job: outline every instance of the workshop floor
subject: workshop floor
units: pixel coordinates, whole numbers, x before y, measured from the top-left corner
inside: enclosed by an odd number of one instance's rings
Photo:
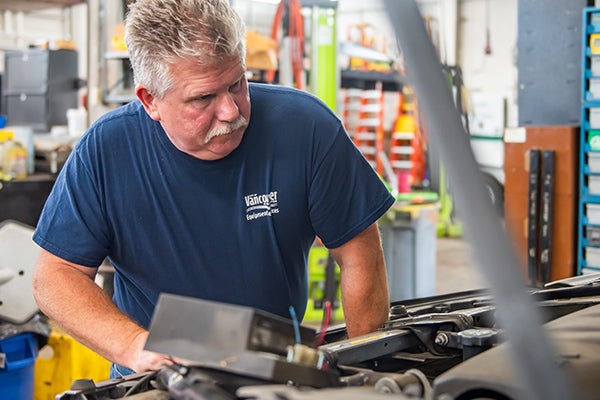
[[[477,266],[471,258],[471,251],[469,243],[464,238],[436,238],[436,284],[435,286],[436,294],[442,294],[464,290],[477,289],[485,287],[483,280]]]

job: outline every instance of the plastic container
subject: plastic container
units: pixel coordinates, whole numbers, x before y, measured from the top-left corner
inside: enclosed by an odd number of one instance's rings
[[[75,138],[80,138],[85,132],[87,128],[87,110],[84,108],[79,108],[75,109],[68,109],[66,113],[67,119],[68,132],[70,137]]]
[[[591,97],[589,100],[597,99],[600,98],[600,78],[593,78],[589,79],[589,90]]]
[[[34,364],[38,349],[37,341],[31,333],[25,333],[0,341],[0,353],[5,354],[5,364],[3,368],[0,368],[0,400],[29,400],[33,399],[34,380]]]
[[[21,143],[11,139],[5,142],[3,147],[2,168],[2,179],[6,180],[19,179],[24,179],[27,175],[28,161],[27,150]]]
[[[590,108],[589,111],[589,127],[592,129],[600,129],[600,108]]]
[[[600,176],[596,175],[590,175],[588,178],[588,190],[590,195],[600,195]]]
[[[585,259],[588,266],[600,267],[600,248],[594,247],[586,247],[585,250]]]
[[[594,173],[600,173],[600,152],[595,153],[589,152],[587,154],[588,158],[588,162],[589,172]]]
[[[386,213],[386,217],[382,217],[379,222],[381,230],[382,242],[387,272],[390,301],[395,301],[435,295],[436,237],[436,227],[438,219],[438,203],[417,205],[402,205],[400,201]]]
[[[588,245],[593,246],[600,246],[600,227],[598,226],[586,226],[586,237]]]
[[[46,345],[39,352],[35,365],[35,382],[34,386],[35,400],[52,400],[59,393],[69,390],[73,381],[80,379],[91,379],[95,382],[100,382],[110,379],[110,362],[78,342],[58,328],[56,327],[52,329]]]
[[[20,142],[25,148],[27,152],[27,173],[32,175],[35,171],[35,156],[34,139],[34,135],[33,128],[28,126],[11,126],[7,128],[14,132],[14,140]]]
[[[600,225],[600,204],[587,204],[585,205],[586,211],[587,223],[595,225]]]
[[[588,143],[590,147],[590,150],[597,151],[595,150],[600,150],[600,130],[589,130],[588,133]]]
[[[3,163],[4,149],[7,142],[14,139],[14,132],[11,130],[4,129],[0,129],[0,179],[2,179],[3,173]]]
[[[592,76],[600,76],[600,56],[595,56],[591,57],[591,72]]]

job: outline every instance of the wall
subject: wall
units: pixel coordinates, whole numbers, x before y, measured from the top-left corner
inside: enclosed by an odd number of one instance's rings
[[[470,94],[470,106],[472,114],[471,131],[481,134],[489,133],[495,130],[496,134],[502,135],[502,126],[497,127],[502,121],[507,126],[516,126],[518,119],[517,97],[518,93],[517,46],[517,0],[462,0],[460,4],[459,41],[458,61],[463,71],[465,84]],[[486,46],[490,51],[486,55]],[[505,101],[506,111],[503,107]]]
[[[4,75],[4,50],[22,50],[32,46],[47,44],[53,49],[57,41],[64,40],[73,41],[78,53],[78,76],[83,79],[88,77],[87,6],[85,4],[65,8],[53,7],[27,13],[10,11],[0,11],[0,74]],[[86,91],[85,87],[79,91],[78,100],[82,105],[83,95]]]
[[[65,38],[66,16],[59,8],[51,8],[50,9],[26,14],[22,12],[5,11],[0,13],[2,17],[0,21],[0,48],[5,49],[20,49],[43,40],[49,40]]]
[[[431,17],[433,30],[437,33],[435,41],[440,45],[442,58],[451,64],[458,63],[462,69],[465,84],[470,93],[484,93],[507,98],[509,106],[508,124],[513,126],[516,119],[516,102],[517,80],[516,57],[517,25],[517,0],[417,0],[423,15]],[[88,78],[88,46],[93,53],[100,51],[94,47],[95,41],[86,42],[88,35],[87,5],[78,5],[64,11],[56,8],[30,14],[8,13],[0,14],[0,49],[21,48],[41,40],[74,39],[80,52],[80,75]],[[338,10],[338,30],[340,40],[346,40],[351,25],[359,23],[368,23],[375,27],[375,33],[385,37],[385,49],[391,56],[398,56],[400,52],[395,44],[393,31],[382,0],[340,0]],[[273,14],[276,6],[267,0],[233,0],[234,4],[249,26],[265,34],[269,33]],[[487,34],[489,30],[490,55],[485,53]],[[90,0],[90,8],[96,8],[97,1]],[[0,72],[4,66],[0,55]]]
[[[472,90],[479,90],[488,92],[501,91],[515,91],[517,82],[516,53],[517,29],[517,0],[462,0],[460,4],[459,39],[459,63],[463,70],[466,86]],[[488,30],[491,53],[487,55],[485,51],[487,41],[486,38]]]
[[[543,3],[537,0],[520,0],[519,5],[519,30],[517,46],[519,50],[518,66],[519,72],[519,125],[524,126],[565,125],[579,125],[581,119],[582,79],[582,30],[582,10],[588,4],[588,0],[544,0]]]
[[[14,50],[23,49],[33,45],[45,42],[52,42],[58,40],[73,40],[79,52],[79,66],[80,76],[85,77],[87,72],[87,5],[78,5],[68,8],[50,7],[46,9],[29,13],[5,11],[0,13],[0,50]],[[3,72],[4,65],[1,51],[0,54],[0,72]]]
[[[419,0],[418,4],[424,17],[430,17],[434,43],[438,45],[441,59],[451,65],[458,63],[462,69],[464,82],[469,93],[486,93],[506,98],[509,105],[509,124],[516,122],[516,100],[517,80],[516,57],[517,22],[517,0]],[[349,25],[357,23],[368,23],[374,25],[388,40],[387,48],[390,55],[397,51],[391,24],[381,1],[366,2],[362,0],[340,0],[338,14],[340,36],[344,35]],[[456,19],[448,18],[447,14],[454,12],[452,3],[456,3]],[[485,53],[488,31],[491,54]]]

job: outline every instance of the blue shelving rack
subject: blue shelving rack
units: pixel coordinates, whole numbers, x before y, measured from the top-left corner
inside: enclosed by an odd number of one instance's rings
[[[577,271],[579,275],[589,272],[600,271],[600,8],[594,7],[588,7],[583,9],[582,50],[582,80],[581,101],[582,105],[581,116],[579,193],[578,260]]]

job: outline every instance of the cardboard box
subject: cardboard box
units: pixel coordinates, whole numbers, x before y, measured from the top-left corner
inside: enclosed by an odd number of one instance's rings
[[[251,30],[249,30],[246,35],[246,67],[250,70],[254,69],[263,70],[277,70],[277,44],[275,40]]]

